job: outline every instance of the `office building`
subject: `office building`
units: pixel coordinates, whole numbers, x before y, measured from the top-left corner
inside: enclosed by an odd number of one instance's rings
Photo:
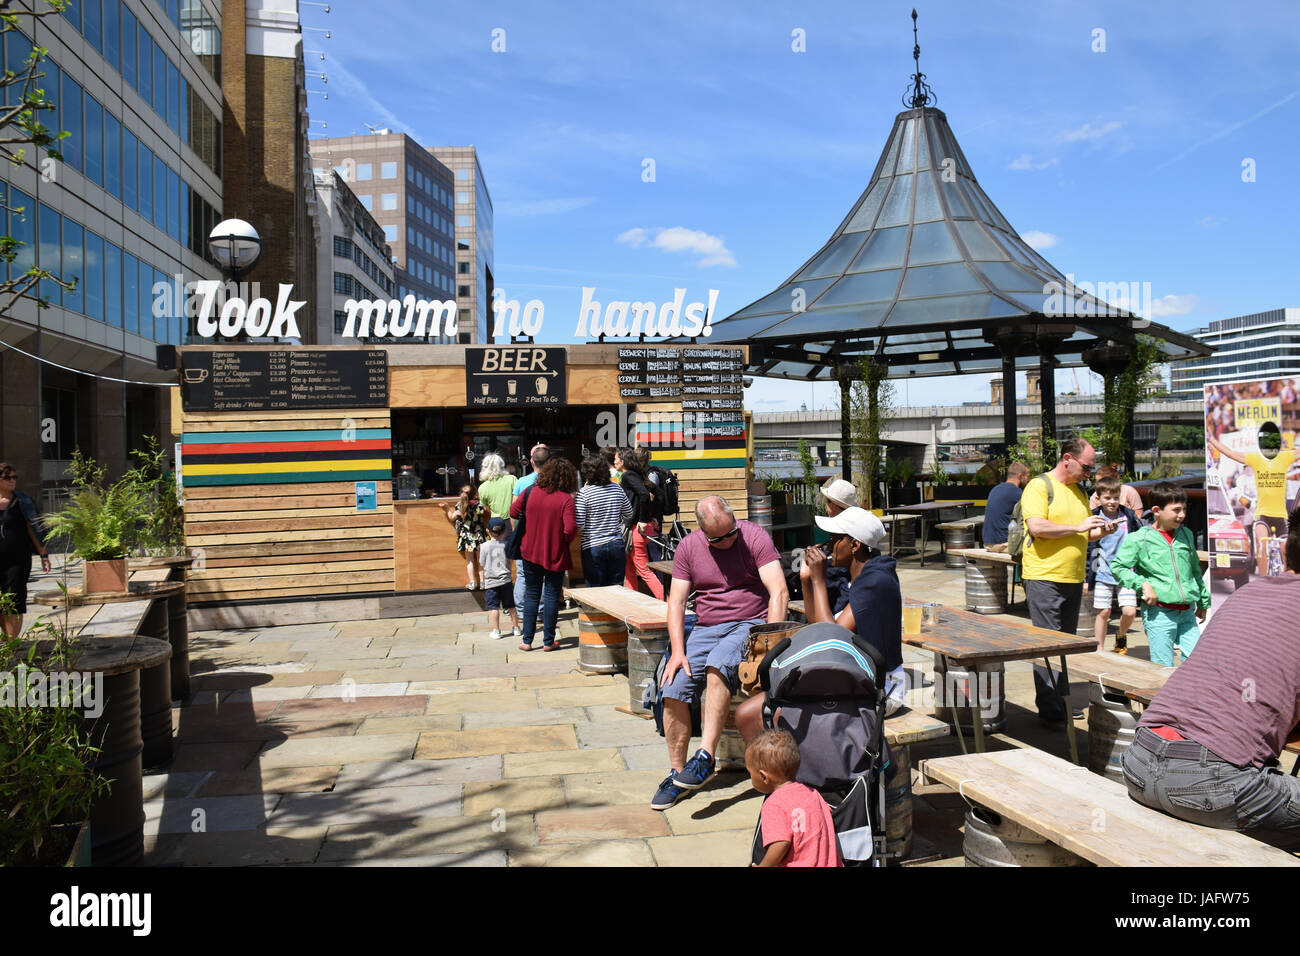
[[[324,169],[315,180],[320,229],[316,260],[320,265],[315,299],[319,306],[315,341],[321,344],[355,344],[355,339],[342,339],[346,319],[345,303],[349,300],[387,300],[397,295],[391,249],[385,239],[383,229],[360,202],[340,175],[331,169]],[[397,341],[391,337],[383,338],[369,337],[366,341]]]
[[[1283,308],[1219,320],[1191,333],[1194,338],[1217,349],[1211,356],[1171,363],[1171,391],[1176,398],[1202,399],[1204,386],[1208,384],[1294,376],[1300,377],[1300,308]]]
[[[224,145],[226,167],[224,200],[226,217],[242,219],[253,225],[263,240],[261,256],[244,281],[260,285],[260,294],[274,301],[279,283],[293,285],[295,299],[307,303],[297,312],[303,344],[314,343],[317,316],[316,295],[318,231],[315,186],[306,133],[310,127],[297,0],[243,0],[227,4],[223,48],[226,71]]]
[[[462,341],[491,342],[494,281],[493,236],[494,232],[492,204],[474,146],[462,147],[431,147],[428,151],[455,173],[455,247],[456,293]],[[464,339],[464,333],[472,326],[472,338]]]
[[[221,276],[206,258],[206,235],[223,216],[222,4],[211,0],[76,0],[61,14],[34,19],[18,13],[18,29],[5,36],[4,68],[21,73],[33,42],[48,49],[37,85],[57,107],[41,114],[45,126],[71,134],[61,143],[62,162],[47,162],[43,151],[28,148],[24,165],[0,164],[0,185],[11,208],[5,233],[23,243],[8,273],[15,278],[35,265],[76,284],[69,290],[46,280],[38,290],[49,306],[39,310],[33,297],[19,299],[0,316],[0,450],[22,473],[21,487],[46,508],[56,503],[74,447],[120,473],[144,435],[169,435],[170,392],[157,384],[173,377],[156,369],[156,346],[181,344],[183,333],[180,281]]]

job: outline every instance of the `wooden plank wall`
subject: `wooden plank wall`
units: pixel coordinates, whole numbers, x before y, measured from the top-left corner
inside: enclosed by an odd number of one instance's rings
[[[665,441],[665,436],[679,433],[684,414],[680,403],[643,403],[637,407],[637,441],[651,450],[651,462],[674,471],[679,481],[680,520],[691,530],[696,526],[694,509],[699,499],[714,494],[722,495],[729,502],[738,518],[748,518],[747,476],[749,468],[749,426],[741,411],[735,411],[736,421],[745,421],[745,434],[738,439],[707,444],[703,450],[686,447],[686,441]]]
[[[353,594],[394,591],[393,507],[391,493],[391,418],[387,409],[331,410],[308,412],[183,413],[181,422],[186,544],[200,560],[188,576],[190,602],[230,601],[328,594]],[[357,480],[375,480],[377,496],[375,511],[356,511]]]

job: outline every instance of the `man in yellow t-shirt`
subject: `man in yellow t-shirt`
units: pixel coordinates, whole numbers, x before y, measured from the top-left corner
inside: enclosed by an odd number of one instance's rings
[[[1060,460],[1052,470],[1031,480],[1022,492],[1021,517],[1027,536],[1022,555],[1022,575],[1032,623],[1036,626],[1073,635],[1076,631],[1086,569],[1087,543],[1114,531],[1119,524],[1090,513],[1087,497],[1076,486],[1096,469],[1096,451],[1086,440],[1076,438],[1062,443]],[[1062,696],[1058,678],[1047,666],[1035,665],[1036,702],[1041,720],[1057,724],[1073,717],[1069,704]]]
[[[1297,458],[1294,446],[1290,449],[1280,448],[1270,460],[1260,451],[1242,453],[1234,451],[1210,435],[1209,440],[1210,447],[1221,455],[1251,468],[1254,475],[1257,494],[1254,528],[1255,552],[1258,575],[1266,575],[1268,558],[1266,540],[1269,536],[1284,538],[1288,535],[1286,499],[1286,484],[1288,476]]]

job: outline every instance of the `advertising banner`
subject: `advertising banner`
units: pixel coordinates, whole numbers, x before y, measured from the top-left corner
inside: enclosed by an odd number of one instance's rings
[[[1205,387],[1207,546],[1210,556],[1211,591],[1214,606],[1255,577],[1281,574],[1284,568],[1284,548],[1288,530],[1287,515],[1295,507],[1300,490],[1300,472],[1295,443],[1300,424],[1300,392],[1294,377],[1210,385]]]

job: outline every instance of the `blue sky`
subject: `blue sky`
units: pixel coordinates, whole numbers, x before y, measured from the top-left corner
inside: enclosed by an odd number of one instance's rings
[[[669,300],[683,286],[689,303],[719,289],[718,319],[774,289],[821,246],[867,185],[912,74],[911,2],[841,3],[710,2],[495,4],[384,3],[381,19],[370,4],[338,0],[327,16],[318,4],[301,6],[307,33],[307,69],[326,72],[328,83],[309,75],[311,116],[313,136],[363,134],[368,124],[407,132],[425,145],[475,144],[494,204],[496,282],[512,300],[540,299],[546,305],[542,341],[571,342],[584,286],[596,286],[596,300]],[[1081,281],[1150,282],[1157,321],[1186,330],[1232,315],[1300,304],[1300,4],[1285,0],[1239,7],[1207,2],[968,2],[918,3],[922,67],[981,185],[1016,229],[1056,266]],[[900,397],[912,404],[985,400],[987,375],[900,382]],[[834,403],[835,388],[759,379],[746,398],[755,411]],[[1075,384],[1066,370],[1056,377],[1062,391]],[[654,160],[654,182],[643,181],[646,159]],[[793,51],[795,30],[803,31],[805,51]],[[1253,160],[1254,182],[1242,181],[1246,160]]]

